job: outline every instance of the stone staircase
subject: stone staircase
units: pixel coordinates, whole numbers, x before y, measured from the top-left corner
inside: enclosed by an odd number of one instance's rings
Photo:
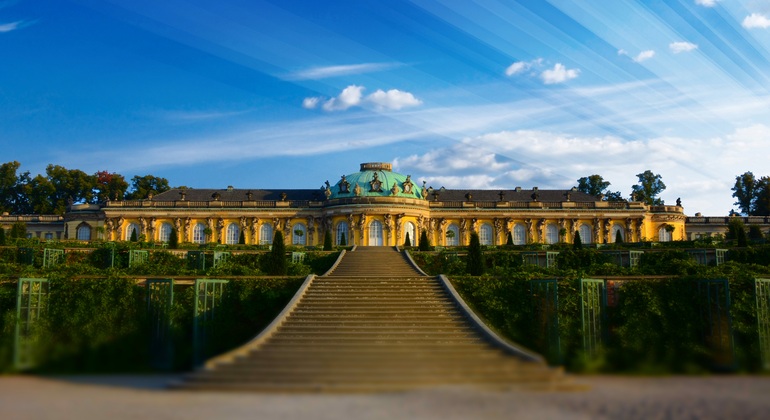
[[[184,389],[287,391],[381,391],[454,384],[480,384],[507,387],[552,388],[564,383],[561,370],[549,368],[535,356],[502,347],[493,343],[472,324],[439,279],[426,276],[412,265],[404,255],[386,247],[359,247],[354,251],[348,252],[332,272],[312,280],[285,317],[244,347],[208,362],[206,367],[191,374],[177,386]]]

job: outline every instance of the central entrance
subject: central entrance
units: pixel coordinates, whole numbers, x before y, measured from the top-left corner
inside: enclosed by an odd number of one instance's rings
[[[376,220],[372,221],[369,227],[369,246],[383,246],[383,230],[381,222]]]

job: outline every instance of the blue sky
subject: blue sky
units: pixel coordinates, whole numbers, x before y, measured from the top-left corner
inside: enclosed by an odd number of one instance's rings
[[[3,162],[18,160],[34,176],[51,163],[92,173],[103,169],[127,176],[151,174],[168,178],[171,184],[202,188],[315,188],[357,170],[359,162],[392,161],[396,170],[438,188],[571,188],[579,177],[600,174],[627,198],[638,174],[648,169],[661,175],[668,188],[661,197],[671,204],[680,196],[687,214],[725,215],[734,207],[730,189],[739,173],[770,174],[770,1],[694,0],[668,1],[438,1],[426,0],[276,1],[0,0],[0,144]]]

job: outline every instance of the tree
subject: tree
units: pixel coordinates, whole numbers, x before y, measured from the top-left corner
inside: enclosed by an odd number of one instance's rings
[[[612,184],[608,181],[604,181],[603,177],[597,174],[586,177],[582,177],[577,180],[578,184],[575,188],[580,191],[598,198],[601,197],[606,201],[623,201],[622,196],[620,192],[613,192],[607,189]]]
[[[137,242],[138,240],[137,229],[133,229],[131,232],[130,238],[130,242]]]
[[[2,246],[6,244],[6,236],[5,229],[1,227],[0,228],[0,246]]]
[[[272,247],[270,253],[268,255],[267,268],[266,272],[270,275],[282,276],[286,275],[288,267],[285,255],[286,251],[282,232],[278,229],[273,238]]]
[[[747,236],[746,232],[745,225],[742,219],[738,217],[731,217],[728,223],[728,238],[735,241],[739,247],[743,247],[747,246]]]
[[[735,183],[732,189],[733,193],[732,195],[737,200],[734,204],[740,209],[740,213],[748,216],[753,214],[754,206],[757,196],[757,181],[752,172],[750,171],[736,177]]]
[[[245,244],[246,242],[245,238],[245,234],[243,230],[241,230],[239,235],[238,244]]]
[[[513,240],[512,233],[511,231],[508,231],[507,236],[507,240],[506,245],[509,246],[513,246],[514,244]]]
[[[479,233],[471,232],[469,247],[466,263],[466,269],[469,275],[478,276],[483,275],[484,269],[484,264],[483,255],[478,234]]]
[[[754,206],[752,215],[759,216],[770,216],[770,177],[763,176],[758,180],[756,185]]]
[[[142,177],[138,176],[134,176],[131,181],[131,192],[126,194],[126,199],[131,200],[139,200],[148,198],[150,194],[156,195],[169,190],[170,189],[169,184],[167,179],[150,175],[146,175]]]
[[[345,233],[343,231],[340,236],[340,241],[339,245],[343,247],[346,246],[347,246],[347,242]]]
[[[419,245],[418,249],[421,251],[429,251],[430,249],[430,243],[428,238],[427,231],[423,229],[420,236]]]
[[[104,202],[110,200],[118,200],[123,198],[128,188],[128,184],[123,176],[119,174],[106,171],[99,171],[94,174],[96,187],[95,188],[96,200],[99,202]]]
[[[622,234],[620,230],[617,230],[616,232],[615,239],[615,243],[621,244],[622,242],[623,244],[623,238]]]
[[[411,244],[409,232],[407,232],[405,236],[404,247],[411,247]]]
[[[332,249],[332,238],[330,230],[326,229],[324,236],[324,240],[323,249],[325,251],[331,251]]]
[[[19,221],[14,223],[11,227],[9,231],[9,235],[8,235],[10,239],[23,239],[27,237],[27,228],[26,223]]]
[[[577,250],[581,250],[582,248],[582,240],[579,232],[575,232],[574,238],[573,241],[573,249]]]
[[[637,174],[638,180],[638,184],[632,186],[632,191],[638,201],[644,202],[648,205],[663,205],[664,201],[657,197],[666,187],[662,180],[661,175],[655,174],[649,170],[647,170],[641,174]]]
[[[46,176],[38,175],[29,182],[27,192],[33,212],[43,214],[64,214],[69,203],[89,203],[93,202],[96,185],[96,177],[79,170],[70,170],[58,165],[48,165],[46,169]]]
[[[170,249],[177,249],[178,247],[178,233],[176,228],[172,228],[172,229],[169,236],[169,245],[168,245]]]
[[[28,185],[30,181],[30,175],[28,171],[17,175],[20,164],[17,160],[0,165],[0,213],[4,212],[8,212],[12,214],[27,214],[33,212],[29,200],[27,193]]]

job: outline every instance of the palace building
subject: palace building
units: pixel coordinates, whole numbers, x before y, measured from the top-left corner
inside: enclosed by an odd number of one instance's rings
[[[477,232],[483,245],[502,245],[507,243],[509,231],[515,245],[572,242],[577,232],[584,244],[613,243],[619,233],[624,242],[680,240],[686,238],[684,213],[682,206],[649,206],[641,202],[609,202],[573,189],[561,190],[522,189],[518,187],[510,190],[436,189],[393,171],[391,163],[362,163],[359,171],[343,176],[334,185],[327,181],[321,189],[175,189],[141,200],[73,205],[64,217],[64,236],[71,239],[116,241],[129,240],[133,232],[145,241],[167,242],[173,229],[177,229],[179,242],[237,244],[243,232],[246,244],[271,244],[275,231],[282,231],[287,244],[301,246],[322,246],[325,232],[330,230],[335,245],[386,246],[403,245],[408,234],[411,244],[416,246],[421,231],[426,230],[431,244],[450,247],[468,245],[471,232]]]

